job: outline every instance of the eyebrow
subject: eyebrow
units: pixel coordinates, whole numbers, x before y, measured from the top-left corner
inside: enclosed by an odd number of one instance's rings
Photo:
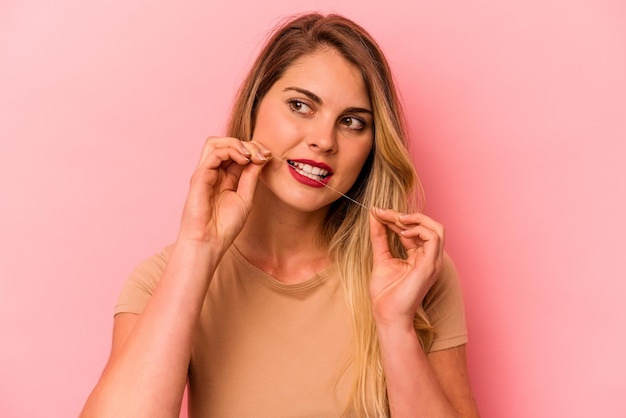
[[[308,90],[297,87],[287,87],[282,91],[295,91],[304,95],[314,102],[319,105],[323,104],[323,100],[319,96]],[[352,107],[345,109],[346,112],[353,113],[364,113],[373,114],[373,112],[369,109],[357,107]]]

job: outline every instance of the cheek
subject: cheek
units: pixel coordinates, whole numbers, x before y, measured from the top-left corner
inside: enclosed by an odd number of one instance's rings
[[[363,145],[365,146],[355,147],[347,151],[353,157],[349,160],[351,165],[350,170],[354,175],[353,181],[357,181],[356,180],[365,165],[370,154],[372,150],[372,146]]]
[[[370,140],[369,143],[365,144],[357,149],[355,150],[353,155],[358,155],[358,159],[360,166],[358,167],[363,167],[372,151],[373,147],[373,140]]]
[[[297,126],[291,122],[286,114],[285,110],[275,103],[263,101],[260,106],[256,117],[255,128],[253,134],[254,139],[269,147],[272,144],[277,144],[283,139],[287,139],[293,137],[298,131]]]
[[[253,136],[255,140],[261,140],[262,137],[267,136],[267,132],[271,130],[272,126],[269,122],[274,118],[272,114],[272,109],[264,104],[266,102],[262,102],[258,109],[254,126]]]

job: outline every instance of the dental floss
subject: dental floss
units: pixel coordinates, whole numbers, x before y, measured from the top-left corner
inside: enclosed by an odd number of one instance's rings
[[[368,207],[352,198],[337,190],[325,183],[313,178],[313,180],[332,190],[351,201],[352,202],[360,206],[369,211],[372,208],[368,208]],[[281,158],[274,155],[272,155],[272,158],[275,158],[283,162],[288,164],[285,160]]]

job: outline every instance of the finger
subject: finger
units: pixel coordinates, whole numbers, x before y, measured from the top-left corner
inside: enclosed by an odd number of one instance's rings
[[[376,208],[376,210],[372,212],[378,221],[391,228],[395,225],[396,229],[403,229],[408,228],[406,224],[402,222],[400,217],[401,213],[397,211],[392,209],[388,209]]]
[[[409,258],[415,260],[418,256],[423,257],[421,265],[431,265],[436,272],[443,264],[444,251],[443,240],[436,231],[425,227],[421,225],[419,225],[403,231],[402,230],[400,239],[401,243],[407,250],[407,254]]]
[[[443,237],[444,228],[443,225],[437,222],[423,213],[411,213],[409,214],[399,214],[398,218],[401,223],[406,225],[417,224],[423,225],[433,230],[437,231],[439,235]]]
[[[379,221],[376,215],[377,208],[375,208],[370,211],[369,221],[370,225],[370,238],[372,245],[374,265],[381,261],[388,258],[390,254],[389,245],[387,238],[387,234],[385,225]]]
[[[209,137],[206,141],[203,147],[198,165],[202,165],[212,153],[219,149],[223,149],[230,148],[239,152],[239,154],[247,158],[251,158],[251,152],[244,146],[242,142],[236,138],[228,137]]]
[[[442,224],[431,221],[431,222],[416,224],[408,225],[407,228],[400,232],[403,236],[408,238],[413,237],[419,236],[419,231],[427,231],[429,236],[431,232],[436,235],[432,238],[436,238],[440,243],[442,247],[444,242],[445,236],[445,230]]]
[[[399,237],[401,243],[408,251],[423,247],[427,240],[429,243],[429,247],[436,240],[437,236],[434,232],[422,227],[414,226],[409,229],[400,228],[394,224],[386,225],[385,226]]]
[[[199,168],[208,169],[215,169],[219,167],[227,167],[231,161],[241,165],[246,165],[250,162],[250,158],[242,153],[238,150],[231,148],[218,148],[212,150],[212,152],[200,163]]]
[[[254,195],[260,174],[264,166],[269,160],[265,159],[258,163],[248,164],[241,173],[237,189],[237,194],[241,197],[244,202],[249,203],[253,202]]]
[[[213,150],[213,151],[194,171],[190,181],[191,190],[196,190],[199,186],[203,191],[205,187],[213,187],[219,185],[220,189],[236,190],[238,180],[243,167],[249,164],[250,160],[233,149],[227,148]]]
[[[419,249],[428,254],[428,258],[441,259],[443,255],[444,237],[444,230],[443,226],[427,216],[420,213],[404,214],[391,209],[379,209],[373,212],[378,220],[399,236],[402,244],[407,250],[408,254],[413,254]]]
[[[375,215],[384,223],[393,223],[401,227],[407,226],[411,224],[423,224],[427,225],[433,229],[438,229],[441,225],[423,213],[402,213],[392,209],[380,209]]]
[[[431,218],[421,213],[403,214],[391,209],[381,209],[375,213],[378,219],[393,231],[398,234],[405,230],[409,229],[416,225],[421,225],[436,232],[442,244],[444,240],[444,226],[435,221]]]
[[[435,249],[439,249],[441,240],[437,232],[433,230],[421,225],[417,225],[405,230],[400,231],[399,235],[400,235],[402,241],[411,242],[418,242],[418,245],[432,247],[433,245]]]
[[[249,152],[251,160],[256,163],[264,163],[269,160],[272,154],[270,150],[261,143],[252,139],[251,141],[243,142],[242,144],[247,151]]]

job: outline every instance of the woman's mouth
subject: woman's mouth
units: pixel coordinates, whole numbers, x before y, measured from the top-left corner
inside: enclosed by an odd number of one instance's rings
[[[330,174],[328,170],[315,166],[309,164],[291,160],[287,160],[287,163],[299,174],[306,177],[316,181],[321,181],[326,178]]]

